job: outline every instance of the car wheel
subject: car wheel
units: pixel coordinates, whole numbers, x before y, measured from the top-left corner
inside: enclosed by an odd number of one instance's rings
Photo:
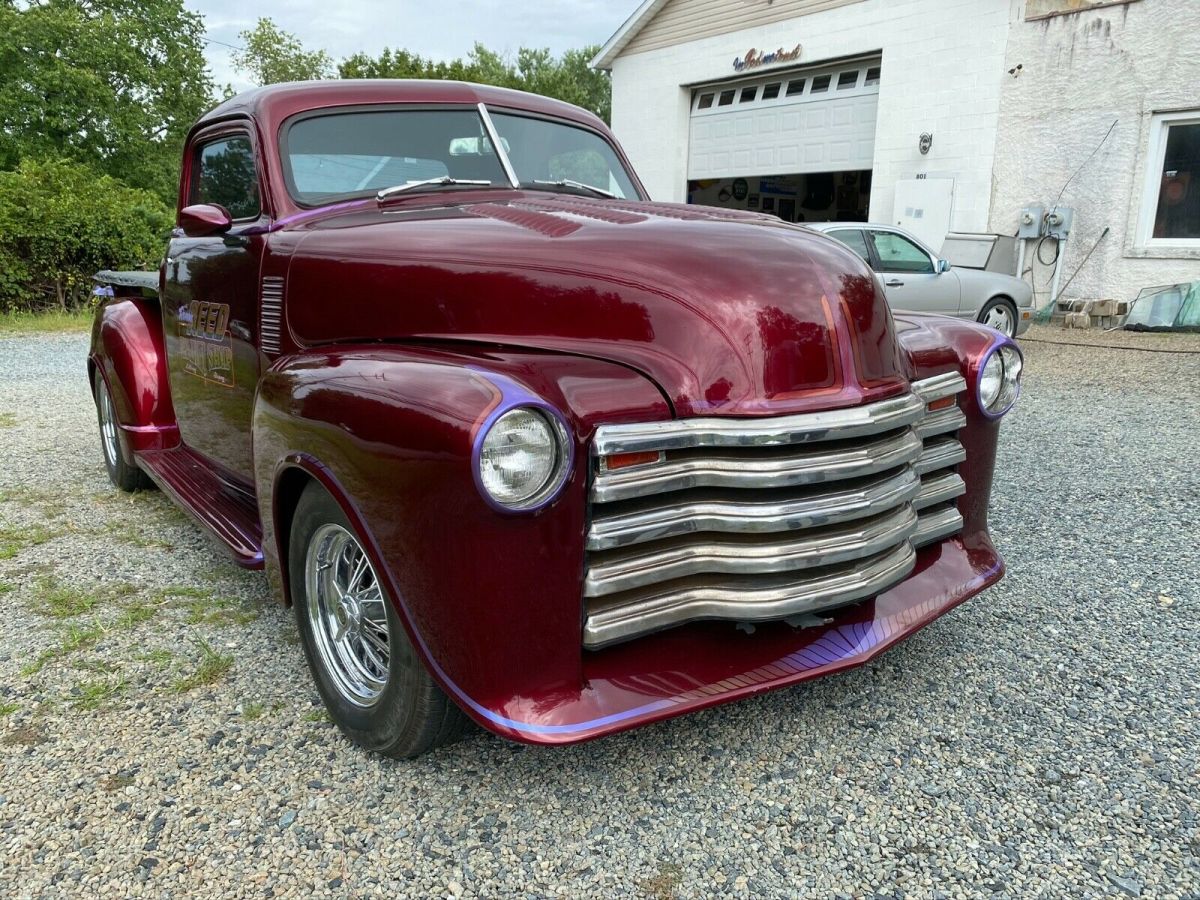
[[[148,477],[136,464],[130,465],[125,460],[122,444],[122,438],[116,418],[111,395],[106,382],[100,372],[96,371],[94,378],[94,394],[97,411],[102,453],[109,477],[113,484],[124,491],[131,492],[151,487],[152,483]]]
[[[979,315],[978,321],[995,329],[1010,338],[1014,337],[1017,323],[1017,314],[1015,305],[1009,300],[1005,298],[993,298],[984,306]]]
[[[357,745],[391,757],[412,758],[458,737],[468,723],[465,716],[432,679],[412,645],[394,605],[365,552],[362,541],[336,502],[320,485],[312,483],[304,491],[297,506],[289,541],[289,583],[297,622],[311,672],[330,715],[342,731]]]

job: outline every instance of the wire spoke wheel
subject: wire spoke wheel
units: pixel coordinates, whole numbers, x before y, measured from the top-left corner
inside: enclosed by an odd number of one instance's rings
[[[309,541],[305,564],[307,614],[318,656],[332,683],[344,699],[356,706],[366,708],[376,705],[387,686],[392,652],[392,641],[382,593],[375,571],[355,536],[339,524],[330,523],[320,526]]]
[[[117,466],[119,450],[114,412],[110,393],[106,385],[100,380],[98,395],[98,406],[102,445],[106,461],[110,467]]]

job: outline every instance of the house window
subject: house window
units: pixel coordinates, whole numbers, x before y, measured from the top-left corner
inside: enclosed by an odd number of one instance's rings
[[[1152,248],[1179,247],[1193,249],[1200,248],[1200,110],[1190,112],[1159,114],[1152,117],[1146,171],[1146,179],[1139,219],[1139,243]]]

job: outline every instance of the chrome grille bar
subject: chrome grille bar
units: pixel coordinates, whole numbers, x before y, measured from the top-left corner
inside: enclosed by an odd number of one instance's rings
[[[585,597],[601,596],[700,573],[746,574],[771,573],[826,566],[874,555],[911,537],[917,532],[918,518],[910,506],[904,505],[878,517],[857,521],[832,529],[813,529],[790,532],[783,538],[766,541],[748,539],[742,535],[711,536],[700,539],[687,538],[646,548],[636,546],[596,557],[587,572],[584,589]]]
[[[662,590],[637,593],[618,604],[598,605],[589,613],[584,625],[584,644],[590,647],[600,647],[632,636],[699,619],[716,618],[755,621],[784,618],[852,602],[880,592],[908,575],[915,565],[915,550],[906,541],[876,557],[797,578],[793,576],[755,579],[749,582],[734,580],[668,585]]]
[[[745,502],[705,499],[595,518],[588,535],[588,550],[600,550],[694,532],[715,531],[750,533],[774,532],[833,524],[874,514],[914,500],[920,488],[920,479],[909,465],[892,475],[858,486],[823,492],[814,496],[773,502]]]
[[[654,450],[663,451],[697,447],[755,447],[782,446],[811,441],[854,438],[912,425],[924,416],[925,404],[912,393],[860,407],[763,419],[703,418],[605,426],[598,427],[594,441],[595,452],[600,455]]]
[[[695,619],[716,618],[749,621],[786,617],[854,602],[881,592],[908,575],[915,563],[915,549],[958,533],[964,524],[954,501],[967,489],[956,468],[967,456],[955,433],[967,421],[954,399],[967,388],[962,375],[953,372],[914,382],[910,394],[854,408],[768,418],[708,418],[602,426],[597,429],[584,584],[584,646],[594,648]],[[616,454],[646,453],[641,461],[611,459]]]
[[[820,444],[784,455],[750,457],[735,452],[669,459],[660,465],[597,472],[591,497],[596,501],[609,502],[635,497],[699,487],[720,487],[752,489],[789,487],[876,474],[916,460],[922,452],[923,444],[911,429],[907,428],[851,448],[823,449]]]

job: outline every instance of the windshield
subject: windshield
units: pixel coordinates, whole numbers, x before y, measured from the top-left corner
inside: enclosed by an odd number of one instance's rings
[[[511,186],[478,109],[392,109],[327,113],[299,118],[287,129],[281,148],[285,179],[292,197],[302,205],[313,206],[340,200],[374,195],[379,191],[411,183],[446,178],[461,181],[486,181],[496,186]],[[639,197],[633,183],[610,144],[594,132],[560,122],[505,113],[491,113],[500,142],[524,188],[587,192],[567,184],[557,186],[546,182],[576,182],[625,198]]]
[[[411,182],[444,177],[474,181],[483,180],[508,187],[508,179],[486,133],[479,112],[472,108],[453,110],[386,110],[327,114],[299,119],[288,129],[283,149],[285,175],[291,195],[303,205],[316,205],[333,200],[372,195],[377,191]]]
[[[523,187],[545,187],[547,182],[567,181],[592,186],[620,198],[639,199],[628,174],[611,145],[595,132],[561,122],[493,111],[491,117]]]

